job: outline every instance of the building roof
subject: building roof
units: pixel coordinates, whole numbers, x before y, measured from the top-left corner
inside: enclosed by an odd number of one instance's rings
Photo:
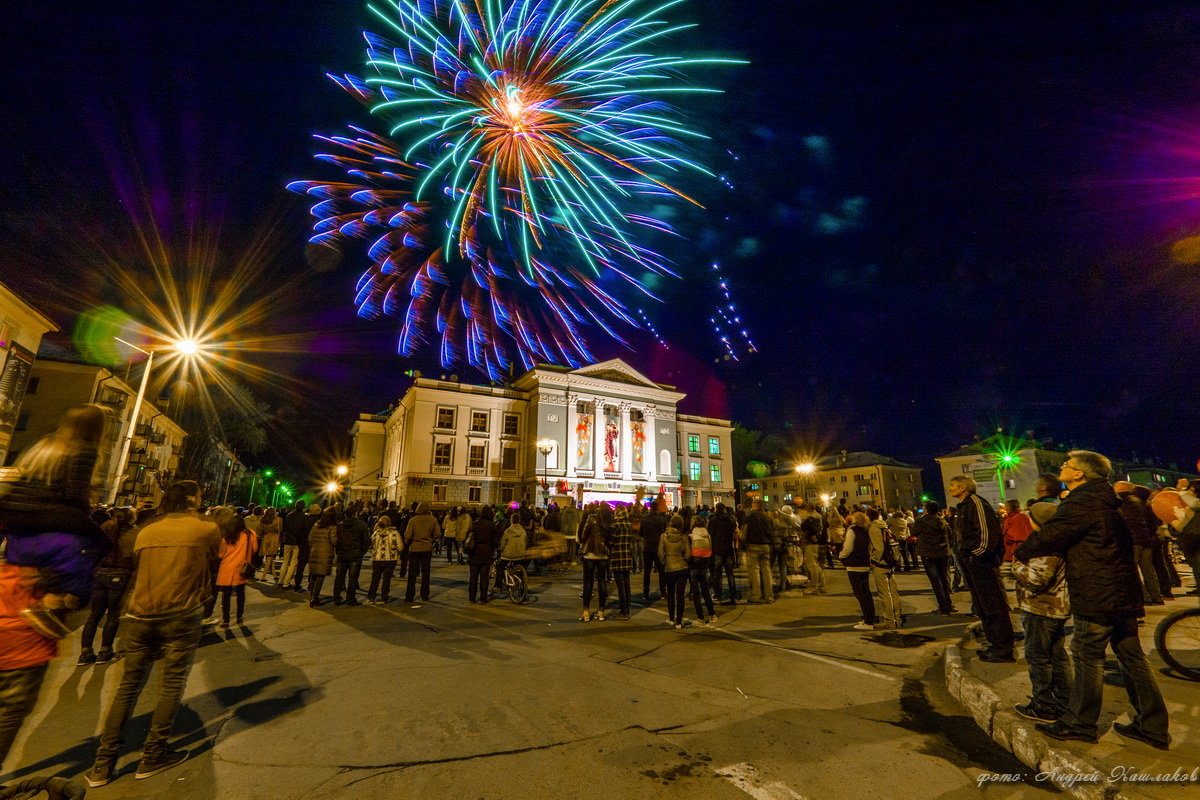
[[[907,463],[869,451],[847,452],[844,457],[840,454],[825,456],[814,460],[819,472],[823,471],[881,466],[921,470],[919,466]],[[775,471],[766,477],[792,477],[796,476],[795,467],[796,462],[780,462]],[[755,478],[741,480],[760,480]]]
[[[1014,453],[1025,450],[1050,449],[1043,447],[1042,442],[1001,434],[997,434],[962,447],[950,453],[938,457],[938,459],[960,457],[975,455],[1006,453]]]

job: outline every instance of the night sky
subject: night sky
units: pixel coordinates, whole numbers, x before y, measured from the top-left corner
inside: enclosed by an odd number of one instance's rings
[[[1191,3],[984,3],[689,0],[674,16],[701,24],[674,41],[679,50],[746,58],[751,65],[704,71],[696,80],[727,92],[695,105],[692,122],[715,139],[698,155],[732,183],[688,186],[709,208],[674,219],[686,240],[663,244],[685,279],[662,287],[664,304],[646,308],[669,347],[635,334],[633,350],[597,343],[600,357],[618,357],[692,393],[682,410],[728,416],[749,427],[785,431],[810,447],[870,449],[920,464],[997,428],[1187,465],[1200,458],[1200,431],[1186,412],[1200,386],[1194,346],[1200,326],[1200,247],[1185,240],[1200,234],[1200,13]],[[360,72],[365,6],[357,0],[149,4],[116,3],[21,3],[6,17],[0,196],[0,275],[65,324],[89,303],[115,300],[94,255],[98,247],[133,270],[140,269],[134,233],[147,230],[149,212],[178,251],[217,253],[219,262],[257,251],[262,275],[248,292],[279,291],[274,314],[243,335],[284,335],[301,353],[247,355],[251,361],[304,381],[255,386],[279,413],[273,456],[302,469],[336,444],[357,411],[378,411],[403,392],[405,368],[478,379],[471,371],[403,361],[394,354],[396,322],[358,320],[351,301],[363,254],[348,251],[340,263],[306,255],[307,203],[281,188],[290,180],[319,177],[311,136],[371,121],[324,73]],[[718,299],[709,263],[719,260],[759,352],[736,362],[725,360],[707,322]]]

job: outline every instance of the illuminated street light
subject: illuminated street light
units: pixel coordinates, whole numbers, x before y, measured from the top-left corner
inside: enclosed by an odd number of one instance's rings
[[[555,447],[556,442],[552,439],[539,439],[536,444],[538,450],[543,456],[543,497],[545,502],[548,503],[549,497],[548,472],[548,457]]]
[[[326,492],[331,494],[339,491],[340,486],[337,482],[330,481],[324,487]]]
[[[170,342],[164,347],[145,349],[115,336],[115,340],[146,355],[147,358],[132,411],[130,420],[117,462],[113,484],[107,501],[111,505],[115,504],[121,485],[124,480],[133,439],[136,432],[139,415],[153,365],[155,353],[170,349],[188,358],[196,356],[200,350],[199,346],[194,340],[188,339]]]
[[[805,475],[812,475],[816,470],[816,464],[809,462],[805,462],[800,464],[796,465],[795,470],[798,474]]]
[[[335,473],[339,476],[345,476],[349,471],[349,467],[345,465],[338,465],[335,469]]]

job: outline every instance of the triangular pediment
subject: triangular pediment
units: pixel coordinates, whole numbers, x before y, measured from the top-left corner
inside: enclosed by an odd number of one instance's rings
[[[573,370],[571,374],[585,376],[592,378],[651,388],[661,389],[661,386],[619,358],[596,364],[590,365]]]

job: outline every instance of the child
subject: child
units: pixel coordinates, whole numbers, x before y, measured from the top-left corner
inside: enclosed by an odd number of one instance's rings
[[[111,546],[110,540],[88,515],[92,477],[107,420],[104,409],[96,405],[80,405],[66,411],[56,431],[40,439],[17,458],[15,475],[0,485],[0,521],[7,534],[6,560],[11,564],[38,568],[40,574],[35,593],[41,592],[40,601],[21,612],[26,623],[48,638],[62,638],[68,631],[63,619],[68,611],[83,606],[89,598],[95,569]]]
[[[1032,695],[1029,703],[1015,706],[1014,710],[1023,717],[1045,723],[1057,721],[1065,711],[1070,692],[1070,661],[1065,648],[1065,626],[1070,610],[1065,579],[1065,560],[1057,556],[1044,556],[1024,562],[1013,560],[1013,575],[1015,579],[1017,604],[1023,616],[1025,658],[1029,666]],[[1057,503],[1040,501],[1031,507],[1032,528],[1037,531],[1057,510]]]

